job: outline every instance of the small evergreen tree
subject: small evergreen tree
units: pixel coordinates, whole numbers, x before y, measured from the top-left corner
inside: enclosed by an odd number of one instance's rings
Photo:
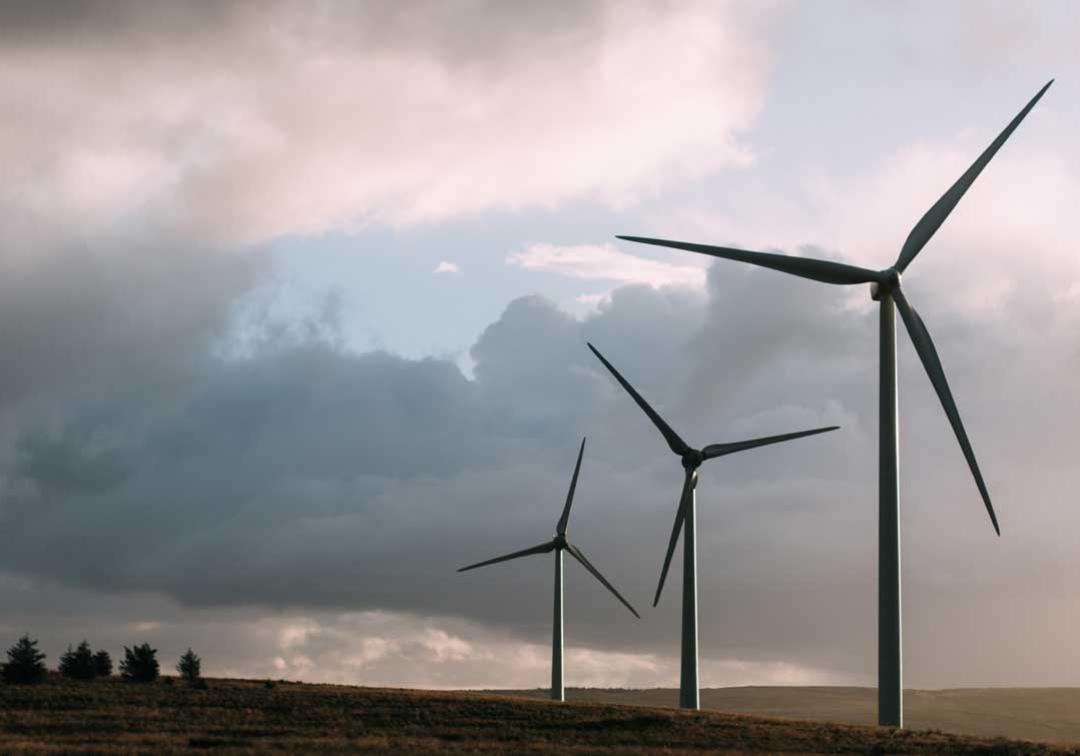
[[[7,652],[8,661],[3,670],[3,676],[6,682],[22,684],[32,684],[40,682],[45,676],[46,670],[44,662],[46,655],[37,649],[37,641],[31,639],[28,635],[24,635]]]
[[[99,677],[107,677],[111,675],[113,667],[111,657],[106,650],[100,650],[93,655],[93,660],[95,675]]]
[[[201,665],[201,660],[199,656],[194,653],[190,647],[180,659],[176,668],[181,677],[190,683],[194,683],[200,679]]]
[[[59,671],[65,677],[86,680],[92,679],[97,676],[93,654],[88,642],[84,639],[74,652],[69,644],[67,652],[62,655],[59,664]]]
[[[136,682],[154,682],[159,676],[159,664],[156,658],[156,649],[152,648],[147,642],[133,648],[124,647],[125,657],[120,664],[121,675],[123,679]]]
[[[74,652],[70,644],[69,645],[66,652],[61,655],[58,669],[63,676],[68,677],[73,677],[72,671],[74,666]]]

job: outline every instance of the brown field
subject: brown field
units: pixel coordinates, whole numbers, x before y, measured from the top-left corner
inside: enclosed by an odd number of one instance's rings
[[[864,726],[778,719],[710,711],[695,713],[664,708],[585,702],[563,704],[506,695],[396,690],[284,683],[269,687],[260,681],[210,680],[207,690],[198,690],[172,680],[149,685],[130,684],[114,679],[78,683],[53,676],[44,684],[30,687],[0,685],[0,748],[1,752],[128,753],[138,752],[175,753],[213,749],[227,754],[285,750],[327,753],[352,751],[405,753],[438,751],[537,753],[575,752],[654,753],[698,751],[791,753],[1080,754],[1080,748],[928,731],[894,731]],[[612,696],[636,693],[612,691]]]
[[[1056,742],[1080,743],[1080,688],[977,688],[938,690],[904,690],[905,726],[915,729],[944,731],[961,734]],[[856,687],[807,687],[737,687],[701,690],[701,704],[706,709],[763,716],[831,721],[850,724],[871,725],[876,722],[876,689]],[[678,692],[672,689],[624,690],[572,689],[567,692],[569,700],[658,707],[677,706]],[[545,697],[547,691],[498,691],[502,695]]]

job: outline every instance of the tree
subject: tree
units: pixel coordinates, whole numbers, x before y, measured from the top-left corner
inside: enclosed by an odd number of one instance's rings
[[[200,679],[201,663],[200,657],[194,653],[190,647],[180,659],[176,668],[181,677],[190,683],[194,683]]]
[[[29,684],[39,683],[45,676],[46,670],[44,662],[46,655],[37,649],[37,641],[32,639],[27,635],[23,635],[7,652],[8,661],[3,670],[3,677],[8,683]]]
[[[159,664],[156,658],[157,650],[151,647],[147,642],[133,648],[124,647],[125,657],[120,664],[121,675],[123,679],[136,682],[154,682],[159,676]]]
[[[74,652],[69,644],[67,651],[60,657],[59,670],[64,677],[86,680],[92,679],[97,676],[92,652],[88,643],[85,639],[79,645]]]
[[[94,654],[93,659],[95,675],[99,677],[107,677],[111,675],[113,667],[111,657],[106,650],[101,650]]]

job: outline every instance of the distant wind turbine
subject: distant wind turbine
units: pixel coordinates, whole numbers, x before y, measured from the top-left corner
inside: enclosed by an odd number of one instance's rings
[[[493,564],[536,554],[555,552],[554,609],[552,649],[552,670],[551,699],[565,701],[563,678],[563,649],[564,643],[563,620],[563,560],[562,551],[566,551],[578,561],[636,617],[640,618],[639,614],[586,557],[582,551],[566,539],[567,526],[580,470],[585,443],[583,438],[562,514],[556,526],[556,536],[551,540],[530,548],[460,568],[458,573]]]
[[[835,430],[839,427],[833,426],[737,442],[711,444],[699,450],[689,446],[660,416],[601,353],[590,342],[589,347],[659,430],[673,452],[681,458],[685,474],[674,524],[654,600],[654,607],[658,604],[681,529],[685,530],[683,554],[683,590],[680,695],[681,708],[699,709],[700,705],[698,679],[697,619],[696,500],[697,469],[704,461],[750,449]]]
[[[901,290],[901,275],[928,242],[992,158],[1051,85],[1052,79],[1039,91],[947,192],[931,207],[910,232],[893,266],[879,271],[824,260],[633,236],[617,236],[626,240],[686,250],[760,266],[821,282],[842,285],[871,283],[871,297],[880,304],[879,507],[879,594],[878,627],[879,725],[902,727],[902,677],[899,504],[898,410],[896,376],[895,305],[950,422],[996,532],[1000,531],[994,509],[928,330]]]

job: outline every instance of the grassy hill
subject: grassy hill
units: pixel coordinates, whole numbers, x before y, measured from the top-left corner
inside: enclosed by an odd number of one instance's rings
[[[7,753],[57,751],[68,753],[136,752],[175,753],[212,749],[228,753],[247,753],[282,749],[326,753],[353,751],[401,753],[435,751],[542,753],[590,752],[645,753],[697,751],[793,753],[1080,754],[1080,749],[1027,742],[920,731],[895,732],[872,727],[766,718],[715,712],[692,713],[669,709],[597,703],[558,703],[504,695],[396,690],[284,683],[269,687],[260,681],[210,680],[207,690],[193,689],[175,680],[140,686],[113,679],[83,683],[52,677],[44,684],[32,687],[0,686],[0,751]]]

